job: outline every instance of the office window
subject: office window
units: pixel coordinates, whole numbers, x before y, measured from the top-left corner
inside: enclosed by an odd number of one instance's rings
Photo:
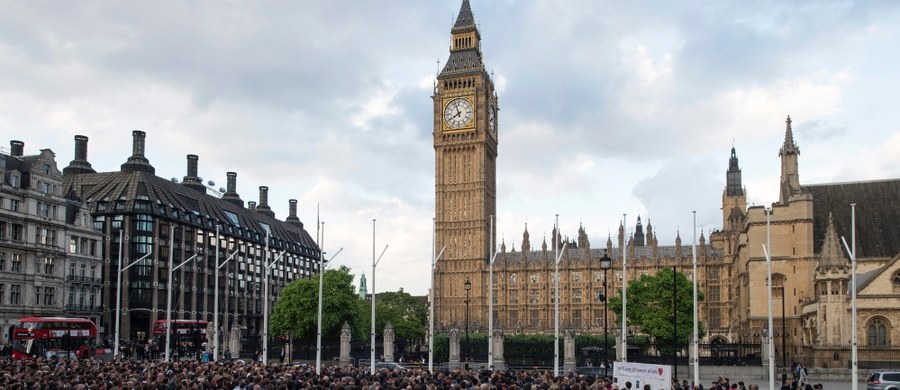
[[[19,210],[19,201],[16,199],[10,199],[9,206],[9,210],[14,212],[18,212]]]
[[[539,297],[540,297],[538,289],[532,289],[530,290],[529,291],[529,303],[531,304],[535,304],[539,303]]]
[[[69,240],[69,253],[73,253],[71,254],[77,253],[78,239],[78,237],[72,236],[71,236]]]
[[[44,290],[44,306],[53,306],[54,302],[56,298],[56,289],[52,287],[45,287]]]
[[[13,305],[18,305],[22,302],[20,302],[21,296],[21,285],[15,285],[15,284],[10,286],[10,304]]]
[[[582,274],[580,271],[574,271],[576,272],[572,272],[572,282],[576,283],[581,282]]]
[[[23,235],[24,230],[22,225],[17,224],[13,224],[11,225],[10,234],[10,239],[14,241],[22,241],[24,237],[24,233]]]
[[[38,286],[35,286],[35,305],[41,305],[42,302],[41,301],[42,287]]]
[[[5,284],[0,283],[0,303],[4,302],[5,298]]]
[[[44,260],[44,273],[48,275],[52,275],[54,272],[54,259],[50,257],[46,257]]]
[[[574,289],[573,290],[573,294],[572,303],[577,304],[583,303],[582,302],[582,298],[583,300],[582,293],[582,289],[578,288]]]
[[[509,291],[509,303],[514,304],[518,304],[518,290],[513,290]]]
[[[36,228],[35,231],[35,242],[40,244],[45,245],[49,244],[49,229],[43,228]]]
[[[6,265],[6,258],[5,253],[0,252],[0,272],[5,271]],[[0,299],[0,302],[2,302],[2,299]]]
[[[21,255],[19,254],[12,254],[11,257],[11,272],[20,273],[22,272],[22,262]]]

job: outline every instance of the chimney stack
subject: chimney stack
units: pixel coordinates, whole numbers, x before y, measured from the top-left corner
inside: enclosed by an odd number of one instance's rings
[[[247,201],[248,209],[254,211],[257,209],[256,202],[254,201]]]
[[[22,157],[24,153],[24,143],[23,141],[15,140],[11,140],[10,143],[10,152],[11,156],[16,157]]]
[[[187,157],[187,175],[183,179],[182,184],[189,188],[205,194],[207,188],[203,185],[202,180],[198,175],[198,156],[190,153]]]
[[[256,206],[256,211],[274,218],[275,214],[271,210],[270,206],[268,204],[268,186],[259,186],[259,203],[257,207]]]
[[[244,203],[239,196],[236,191],[236,180],[237,172],[227,172],[227,182],[226,191],[222,198],[224,200],[244,208]]]
[[[74,158],[67,167],[63,169],[63,175],[73,174],[92,173],[96,173],[87,159],[87,151],[88,137],[83,135],[75,135],[74,137],[75,143]]]
[[[285,222],[292,225],[297,226],[301,229],[304,227],[297,215],[297,207],[298,201],[295,199],[289,199],[289,215],[286,219]]]
[[[133,138],[133,154],[121,167],[121,171],[126,173],[135,172],[146,172],[151,174],[155,174],[155,168],[150,164],[148,159],[144,156],[145,148],[145,141],[146,135],[145,131],[135,130],[132,132]]]

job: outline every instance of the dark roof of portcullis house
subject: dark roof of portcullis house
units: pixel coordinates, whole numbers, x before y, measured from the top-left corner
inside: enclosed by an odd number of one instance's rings
[[[188,155],[188,174],[182,184],[156,176],[154,168],[143,154],[145,133],[141,131],[134,131],[133,153],[119,171],[95,173],[86,169],[74,169],[64,176],[63,185],[66,192],[73,192],[82,200],[87,202],[93,215],[149,214],[206,229],[213,229],[220,224],[224,230],[221,234],[243,237],[248,240],[264,243],[267,231],[271,236],[270,246],[316,258],[319,250],[314,240],[304,228],[296,214],[296,202],[291,200],[290,215],[286,221],[276,219],[267,204],[267,187],[260,187],[260,209],[243,207],[243,202],[235,191],[236,173],[228,172],[228,189],[222,198],[209,195],[196,173],[197,155]],[[69,167],[85,167],[87,137],[76,136],[76,159]]]

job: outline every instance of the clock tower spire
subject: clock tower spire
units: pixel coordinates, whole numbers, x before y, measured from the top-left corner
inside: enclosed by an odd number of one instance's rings
[[[472,284],[468,293],[469,323],[487,324],[488,290],[487,265],[494,236],[490,229],[490,217],[496,215],[496,163],[498,140],[498,99],[490,75],[486,72],[481,51],[481,37],[476,24],[469,0],[463,0],[455,23],[452,29],[449,57],[437,78],[433,99],[433,136],[435,155],[435,193],[436,245],[439,250],[446,245],[445,252],[436,266],[435,281],[435,319],[444,326],[465,325],[467,292],[464,287],[467,279]]]

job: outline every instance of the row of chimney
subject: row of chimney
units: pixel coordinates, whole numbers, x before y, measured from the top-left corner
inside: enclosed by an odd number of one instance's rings
[[[146,172],[155,175],[155,169],[144,155],[146,133],[135,129],[132,133],[133,137],[133,153],[121,167],[121,172]],[[87,150],[88,136],[76,135],[75,139],[74,160],[63,170],[63,174],[73,174],[96,173],[87,159]],[[207,189],[198,175],[198,156],[190,153],[187,157],[187,174],[183,179],[181,185],[205,194]],[[273,218],[275,214],[268,204],[268,186],[259,186],[259,203],[252,201],[247,201],[247,208]],[[227,172],[227,181],[226,190],[221,199],[244,208],[244,202],[236,192],[237,172]],[[297,215],[297,199],[289,199],[289,215],[284,222],[301,227],[302,229],[303,225]],[[13,139],[10,143],[10,154],[14,157],[22,157],[24,152],[24,142]]]

